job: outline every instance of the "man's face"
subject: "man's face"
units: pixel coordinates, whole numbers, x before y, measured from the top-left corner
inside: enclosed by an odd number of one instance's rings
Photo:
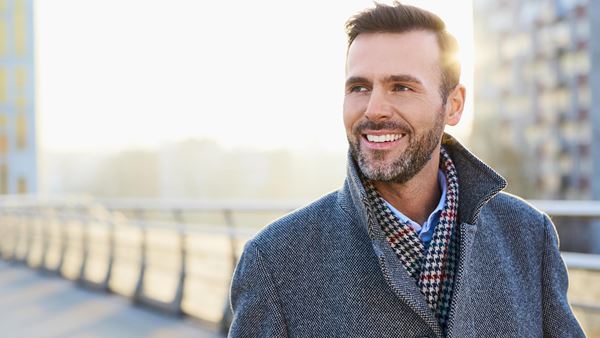
[[[439,65],[439,48],[434,33],[423,31],[414,31],[403,33],[378,33],[360,34],[349,47],[346,69],[346,83],[344,105],[344,122],[351,151],[363,174],[370,180],[400,183],[405,183],[413,177],[430,161],[433,152],[437,150],[447,120],[445,107],[440,94],[441,75]]]

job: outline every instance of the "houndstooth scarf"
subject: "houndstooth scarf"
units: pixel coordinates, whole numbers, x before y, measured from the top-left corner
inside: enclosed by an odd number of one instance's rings
[[[386,236],[387,241],[394,251],[410,276],[414,278],[419,289],[426,299],[430,309],[434,312],[442,328],[446,331],[457,261],[458,234],[455,229],[458,203],[458,182],[457,173],[453,163],[446,150],[441,148],[440,167],[446,176],[447,190],[445,204],[427,250],[416,232],[408,223],[401,223],[388,207],[371,182],[365,180],[364,184],[366,189],[368,202],[366,207],[371,209]]]

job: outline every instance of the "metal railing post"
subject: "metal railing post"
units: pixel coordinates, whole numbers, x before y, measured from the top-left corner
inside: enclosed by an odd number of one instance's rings
[[[65,258],[68,245],[68,232],[67,225],[68,221],[65,219],[65,215],[62,213],[64,210],[64,206],[59,209],[59,216],[58,218],[59,222],[59,226],[61,238],[61,242],[59,258],[59,262],[56,268],[56,273],[62,276],[62,270],[65,262]]]
[[[34,213],[35,207],[30,207],[29,210],[25,210],[25,211],[22,215],[22,221],[26,230],[26,239],[27,237],[26,243],[25,252],[22,259],[24,264],[32,268],[34,267],[30,263],[32,255],[32,250],[34,241],[35,233],[35,222],[31,221],[32,217]]]
[[[22,257],[19,257],[19,261],[24,264],[28,266],[29,266],[29,254],[31,251],[32,244],[33,240],[33,237],[31,229],[32,228],[31,223],[27,221],[27,211],[23,211],[25,212],[21,212],[21,224],[25,230],[25,252],[24,252]]]
[[[177,315],[183,314],[182,305],[183,300],[186,281],[187,271],[187,262],[186,227],[184,219],[182,210],[178,209],[174,209],[173,212],[175,219],[179,225],[178,232],[179,243],[180,259],[180,269],[179,278],[173,302],[173,306],[175,311]]]
[[[235,226],[233,216],[233,211],[230,209],[224,209],[223,213],[228,231],[229,244],[230,248],[230,257],[231,265],[230,276],[233,276],[237,262],[237,246],[235,242],[236,238],[235,233]],[[228,279],[227,288],[227,299],[225,300],[225,304],[222,317],[219,323],[221,333],[226,334],[229,330],[232,320],[233,315],[229,306],[229,289],[230,279]]]
[[[110,291],[110,280],[112,276],[114,263],[115,259],[116,241],[116,224],[111,213],[111,217],[108,221],[109,233],[109,253],[107,271],[104,279],[101,286],[104,291]]]
[[[145,273],[147,262],[147,257],[146,253],[147,249],[147,229],[145,223],[140,225],[141,234],[142,238],[141,237],[140,249],[141,251],[139,276],[136,285],[134,293],[133,298],[134,303],[139,303],[143,296],[144,288],[144,281]],[[144,213],[143,209],[136,209],[135,213],[140,221],[144,221]]]
[[[40,271],[47,271],[47,257],[50,244],[51,233],[49,228],[48,223],[44,222],[41,228],[42,238],[42,249],[40,265]],[[47,208],[43,208],[43,212],[40,212],[41,216],[47,219],[49,215]]]
[[[13,257],[12,261],[16,263],[22,263],[26,261],[27,252],[21,257],[19,254],[18,250],[21,243],[25,246],[26,251],[28,247],[29,237],[29,233],[27,228],[27,224],[24,220],[24,211],[15,212],[15,218],[17,226],[18,232],[18,239],[15,245],[13,253]]]
[[[82,228],[81,242],[82,254],[82,260],[79,273],[78,283],[82,284],[86,281],[85,277],[86,273],[89,256],[89,247],[90,243],[89,234],[89,222],[86,218],[87,214],[89,214],[87,207],[82,205],[80,211],[81,209],[80,219],[80,224]]]
[[[224,212],[224,216],[228,230],[228,235],[230,248],[231,274],[234,273],[238,258],[237,255],[237,246],[235,242],[235,231],[236,231],[234,222],[233,217],[233,211],[230,209],[226,209],[222,212]]]
[[[12,225],[14,236],[14,241],[9,260],[14,263],[17,262],[17,253],[19,244],[21,240],[22,235],[22,231],[19,224],[18,219],[18,211],[14,210],[12,216]]]
[[[1,230],[0,235],[0,258],[3,259],[7,259],[6,251],[6,247],[7,239],[10,236],[8,224],[7,226],[5,219],[6,211],[4,207],[0,207],[0,219],[2,219],[2,222],[0,222],[0,226]]]

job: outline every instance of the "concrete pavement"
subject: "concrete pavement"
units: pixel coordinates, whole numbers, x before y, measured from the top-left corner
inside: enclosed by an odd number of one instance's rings
[[[48,276],[21,265],[12,265],[0,259],[0,336],[4,338],[121,338],[170,338],[175,337],[214,338],[223,337],[214,330],[209,329],[190,319],[171,318],[146,309],[132,306],[129,299],[116,295],[100,293],[78,287],[75,283],[55,276]]]

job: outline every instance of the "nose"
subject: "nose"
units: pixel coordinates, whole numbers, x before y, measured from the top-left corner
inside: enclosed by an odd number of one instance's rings
[[[390,118],[392,114],[392,110],[384,92],[381,90],[373,89],[369,98],[365,112],[365,116],[368,120],[375,121],[382,120]]]

